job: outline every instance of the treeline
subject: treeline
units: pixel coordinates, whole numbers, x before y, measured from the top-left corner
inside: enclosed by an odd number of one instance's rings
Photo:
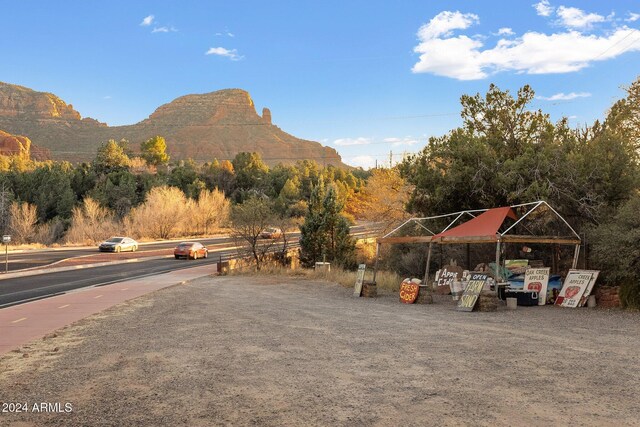
[[[461,97],[463,125],[445,135],[432,138],[420,153],[405,160],[399,167],[402,177],[414,186],[407,207],[415,216],[427,216],[467,209],[486,208],[545,200],[555,207],[590,244],[589,260],[592,268],[602,269],[601,281],[620,286],[624,304],[640,308],[640,78],[627,89],[627,96],[613,104],[604,121],[579,129],[571,129],[566,118],[552,124],[548,114],[529,108],[535,92],[528,86],[521,88],[515,96],[492,85],[486,95],[465,96]]]
[[[213,160],[209,163],[197,164],[190,160],[170,163],[164,138],[158,136],[142,143],[136,155],[126,141],[107,141],[98,150],[92,162],[73,165],[68,162],[37,162],[21,156],[0,157],[0,230],[13,235],[16,242],[51,244],[55,242],[93,243],[112,234],[129,234],[136,238],[166,238],[174,236],[206,234],[229,222],[230,204],[240,204],[251,198],[258,197],[269,200],[271,209],[280,217],[304,217],[313,189],[321,182],[332,185],[343,205],[355,198],[364,185],[368,173],[321,166],[314,161],[304,160],[292,165],[266,166],[258,153],[240,153],[231,161]]]

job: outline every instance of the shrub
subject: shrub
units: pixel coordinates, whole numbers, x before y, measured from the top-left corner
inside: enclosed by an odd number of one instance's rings
[[[590,233],[592,244],[592,257],[594,265],[602,271],[602,280],[606,283],[612,285],[621,285],[620,297],[623,307],[640,309],[640,214],[640,192],[636,194],[620,207],[616,214],[607,221],[601,224]]]

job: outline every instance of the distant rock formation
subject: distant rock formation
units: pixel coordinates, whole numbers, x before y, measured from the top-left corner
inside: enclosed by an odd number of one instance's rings
[[[44,160],[48,159],[48,151],[32,144],[29,138],[22,136],[13,135],[0,130],[0,155],[11,156],[20,156],[28,158],[30,157],[39,160]]]
[[[14,134],[25,135],[37,145],[50,150],[53,159],[76,162],[93,160],[100,144],[110,139],[127,139],[134,150],[144,141],[156,135],[164,136],[167,143],[167,150],[173,160],[192,158],[201,162],[234,158],[238,152],[259,152],[268,165],[280,163],[290,164],[302,159],[310,159],[325,165],[345,166],[336,151],[317,142],[300,139],[288,134],[271,123],[271,111],[265,107],[260,117],[256,112],[254,104],[248,92],[240,89],[227,89],[205,94],[185,95],[161,106],[146,119],[134,125],[110,127],[91,118],[84,118],[68,104],[52,94],[0,82],[0,128]]]
[[[272,124],[272,121],[271,112],[267,107],[263,108],[262,117],[263,121],[268,124]]]

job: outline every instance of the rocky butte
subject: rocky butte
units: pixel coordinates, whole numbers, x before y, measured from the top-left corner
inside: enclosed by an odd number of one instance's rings
[[[111,127],[92,118],[83,118],[72,106],[51,93],[39,92],[20,86],[0,82],[0,129],[12,134],[26,136],[37,146],[49,151],[52,159],[76,162],[93,160],[100,144],[110,139],[127,139],[132,149],[136,150],[141,142],[159,134],[166,139],[169,153],[173,161],[190,158],[198,162],[208,162],[214,159],[233,159],[238,152],[259,152],[268,165],[280,163],[290,164],[302,159],[314,160],[322,165],[345,166],[336,150],[316,142],[296,138],[272,124],[271,111],[265,107],[262,116],[258,115],[249,93],[240,89],[227,89],[205,94],[197,94],[182,96],[156,109],[147,119],[132,125]]]

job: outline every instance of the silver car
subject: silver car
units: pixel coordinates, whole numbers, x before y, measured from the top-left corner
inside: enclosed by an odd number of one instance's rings
[[[138,248],[138,242],[131,238],[127,237],[112,237],[107,240],[103,242],[99,245],[99,250],[102,252],[113,252],[130,251],[135,252]]]

